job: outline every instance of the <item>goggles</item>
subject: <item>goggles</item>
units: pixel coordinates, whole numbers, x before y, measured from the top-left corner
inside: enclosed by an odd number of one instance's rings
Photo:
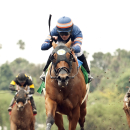
[[[26,81],[27,80],[23,81],[18,80],[19,83],[25,83]]]
[[[70,35],[70,32],[59,32],[60,37],[61,36],[65,36],[63,35],[67,36]]]

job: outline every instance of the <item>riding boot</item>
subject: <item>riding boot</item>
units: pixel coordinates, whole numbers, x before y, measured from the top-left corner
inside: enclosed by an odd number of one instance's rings
[[[35,105],[33,97],[30,97],[30,99],[31,105],[33,109],[33,114],[37,114],[36,106]]]
[[[12,109],[12,107],[15,101],[15,98],[13,98],[8,109],[9,113]]]
[[[83,66],[87,72],[88,74],[88,83],[92,81],[93,79],[94,78],[90,75],[90,71],[85,57],[83,53],[80,57],[78,57],[79,60],[83,62]]]
[[[40,77],[41,80],[45,82],[45,72],[51,62],[51,55],[50,55],[44,68],[43,71],[42,75]]]

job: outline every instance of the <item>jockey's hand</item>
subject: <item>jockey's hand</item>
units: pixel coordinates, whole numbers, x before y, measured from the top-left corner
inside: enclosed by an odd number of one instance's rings
[[[70,48],[72,54],[74,54],[75,51],[74,48]]]
[[[30,92],[26,92],[27,96],[29,93]]]
[[[56,42],[57,42],[58,37],[56,36],[52,36],[52,40],[51,38],[50,42],[51,46],[53,41]]]

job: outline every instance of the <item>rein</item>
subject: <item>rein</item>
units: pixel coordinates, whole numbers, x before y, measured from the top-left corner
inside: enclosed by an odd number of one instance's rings
[[[23,104],[23,109],[28,102],[28,99],[25,100],[27,101]],[[17,101],[16,104],[18,105]]]

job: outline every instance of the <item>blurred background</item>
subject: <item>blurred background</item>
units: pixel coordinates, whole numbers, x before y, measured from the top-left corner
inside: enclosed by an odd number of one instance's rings
[[[130,69],[130,52],[129,48],[130,40],[130,0],[115,0],[103,1],[105,0],[80,1],[76,0],[72,1],[67,0],[63,2],[59,0],[51,0],[45,1],[41,0],[37,1],[31,0],[26,1],[24,0],[20,1],[14,0],[5,0],[0,2],[0,130],[9,130],[9,115],[7,109],[14,95],[9,89],[9,84],[19,72],[24,71],[28,75],[32,76],[35,87],[34,99],[37,107],[38,113],[36,116],[36,130],[44,130],[46,125],[46,117],[44,97],[42,94],[36,93],[41,84],[39,77],[51,51],[52,51],[52,48],[46,51],[41,51],[41,46],[47,36],[48,36],[49,32],[48,22],[49,14],[52,14],[51,29],[54,28],[58,19],[63,16],[67,16],[71,18],[74,24],[76,24],[81,30],[83,34],[83,41],[82,48],[86,56],[91,72],[91,74],[94,78],[90,85],[90,90],[87,105],[87,112],[85,125],[85,129],[94,130],[119,130],[128,129],[128,127],[125,114],[123,110],[123,98],[129,87]],[[65,129],[68,129],[68,121],[66,116],[64,116],[64,123]],[[53,130],[57,130],[56,126],[53,124]],[[77,130],[79,130],[79,125],[77,125]]]

